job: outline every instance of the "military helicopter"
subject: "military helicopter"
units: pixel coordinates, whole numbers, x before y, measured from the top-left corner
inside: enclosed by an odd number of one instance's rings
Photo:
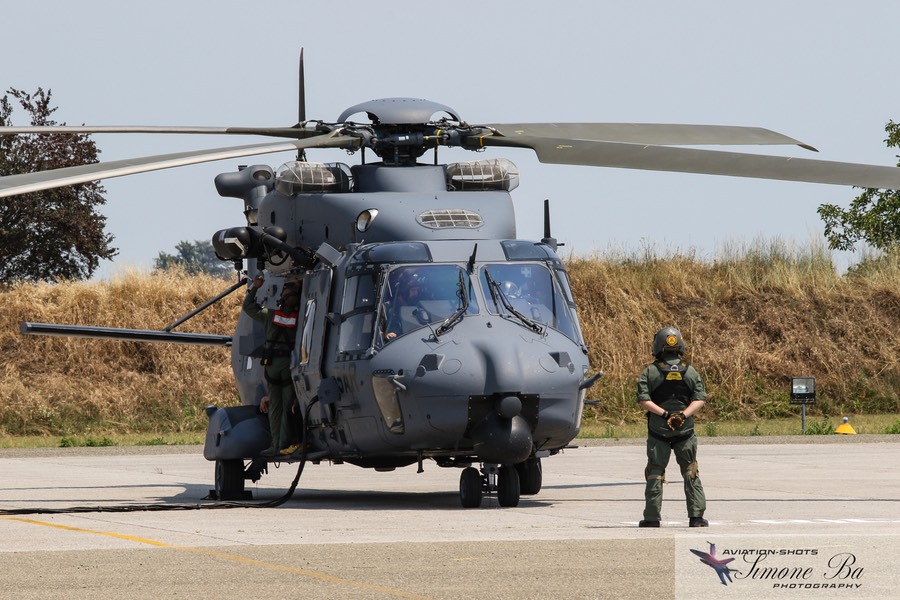
[[[245,481],[260,479],[270,462],[343,462],[384,472],[430,460],[439,466],[460,469],[459,494],[463,507],[480,507],[484,494],[495,492],[499,506],[518,506],[521,495],[536,495],[542,487],[542,459],[566,449],[579,432],[586,394],[603,373],[592,372],[565,266],[558,256],[546,205],[542,240],[517,240],[511,193],[518,184],[518,169],[506,158],[440,164],[438,155],[442,146],[477,151],[487,147],[531,148],[542,162],[790,180],[889,189],[900,188],[899,168],[707,150],[677,146],[785,144],[814,148],[782,134],[760,128],[702,125],[579,123],[470,124],[449,106],[416,98],[388,98],[361,103],[344,110],[334,122],[305,118],[301,53],[299,123],[289,127],[0,127],[0,134],[69,133],[168,133],[269,136],[283,141],[144,157],[0,178],[0,197],[108,178],[211,161],[294,150],[299,155],[276,170],[260,163],[215,177],[218,194],[242,199],[245,222],[213,234],[215,253],[249,278],[266,275],[256,300],[272,308],[287,280],[300,282],[300,317],[290,367],[304,439],[299,455],[261,457],[270,440],[267,421],[258,408],[266,388],[258,352],[264,340],[263,325],[241,313],[233,336],[211,336],[171,331],[201,309],[248,284],[246,278],[164,330],[146,331],[23,323],[23,333],[228,345],[242,406],[211,407],[203,456],[216,464],[214,498],[246,498]],[[338,147],[360,156],[359,164],[309,162],[306,150]],[[414,303],[403,304],[403,287],[413,283],[420,289]],[[430,151],[435,157],[430,164],[421,160]]]

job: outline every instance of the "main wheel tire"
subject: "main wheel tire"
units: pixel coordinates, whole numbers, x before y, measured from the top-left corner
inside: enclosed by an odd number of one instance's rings
[[[234,459],[232,460],[217,460],[215,464],[215,489],[218,499],[234,499],[243,495],[245,487],[244,470],[244,465],[242,459]]]
[[[475,508],[480,507],[483,495],[483,479],[478,469],[473,467],[467,467],[461,472],[460,483],[460,497],[461,503],[464,508]]]
[[[520,483],[518,471],[514,466],[504,466],[499,469],[497,485],[497,493],[498,501],[501,507],[514,507],[519,504],[520,496]]]
[[[520,490],[522,495],[533,495],[539,493],[542,487],[542,470],[541,459],[534,457],[516,465],[520,480]]]

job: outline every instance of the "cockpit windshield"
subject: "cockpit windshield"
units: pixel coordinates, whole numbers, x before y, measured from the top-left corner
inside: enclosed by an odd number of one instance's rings
[[[557,286],[553,282],[553,273],[545,265],[537,263],[512,262],[484,265],[479,273],[489,312],[508,316],[522,321],[525,326],[534,329],[539,325],[545,325],[558,330],[573,340],[578,340],[577,328],[573,321],[568,303]]]
[[[430,328],[430,335],[440,337],[452,330],[469,315],[475,315],[484,310],[514,321],[541,335],[549,327],[557,330],[578,343],[582,343],[574,303],[571,297],[564,271],[543,261],[511,261],[485,264],[477,269],[477,280],[464,265],[423,263],[393,265],[389,264],[368,264],[347,277],[344,287],[340,318],[339,353],[364,356],[397,338],[426,327]]]
[[[417,265],[394,268],[388,275],[382,292],[379,319],[384,342],[388,342],[400,336],[430,324],[441,325],[447,321],[449,326],[465,314],[478,314],[478,307],[468,273],[459,265]]]

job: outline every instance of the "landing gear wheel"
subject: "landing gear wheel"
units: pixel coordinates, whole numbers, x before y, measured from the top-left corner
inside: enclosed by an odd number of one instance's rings
[[[460,479],[460,497],[461,503],[464,508],[475,508],[480,507],[482,501],[483,491],[483,480],[481,474],[477,468],[471,467],[467,467],[462,471]]]
[[[534,457],[516,465],[520,480],[521,495],[533,495],[540,492],[542,485],[542,467],[540,458]]]
[[[497,494],[498,502],[501,507],[514,507],[519,504],[520,496],[520,483],[519,474],[515,466],[504,466],[499,469],[497,484]]]
[[[244,465],[242,459],[233,459],[231,460],[217,460],[215,463],[215,497],[220,500],[242,500],[247,499],[250,493],[244,490]]]

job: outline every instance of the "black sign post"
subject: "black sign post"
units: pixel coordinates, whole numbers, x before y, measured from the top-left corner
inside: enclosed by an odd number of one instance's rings
[[[815,377],[793,377],[791,383],[791,392],[790,396],[792,405],[801,405],[801,431],[805,434],[806,414],[806,409],[807,405],[815,405],[816,402]]]

